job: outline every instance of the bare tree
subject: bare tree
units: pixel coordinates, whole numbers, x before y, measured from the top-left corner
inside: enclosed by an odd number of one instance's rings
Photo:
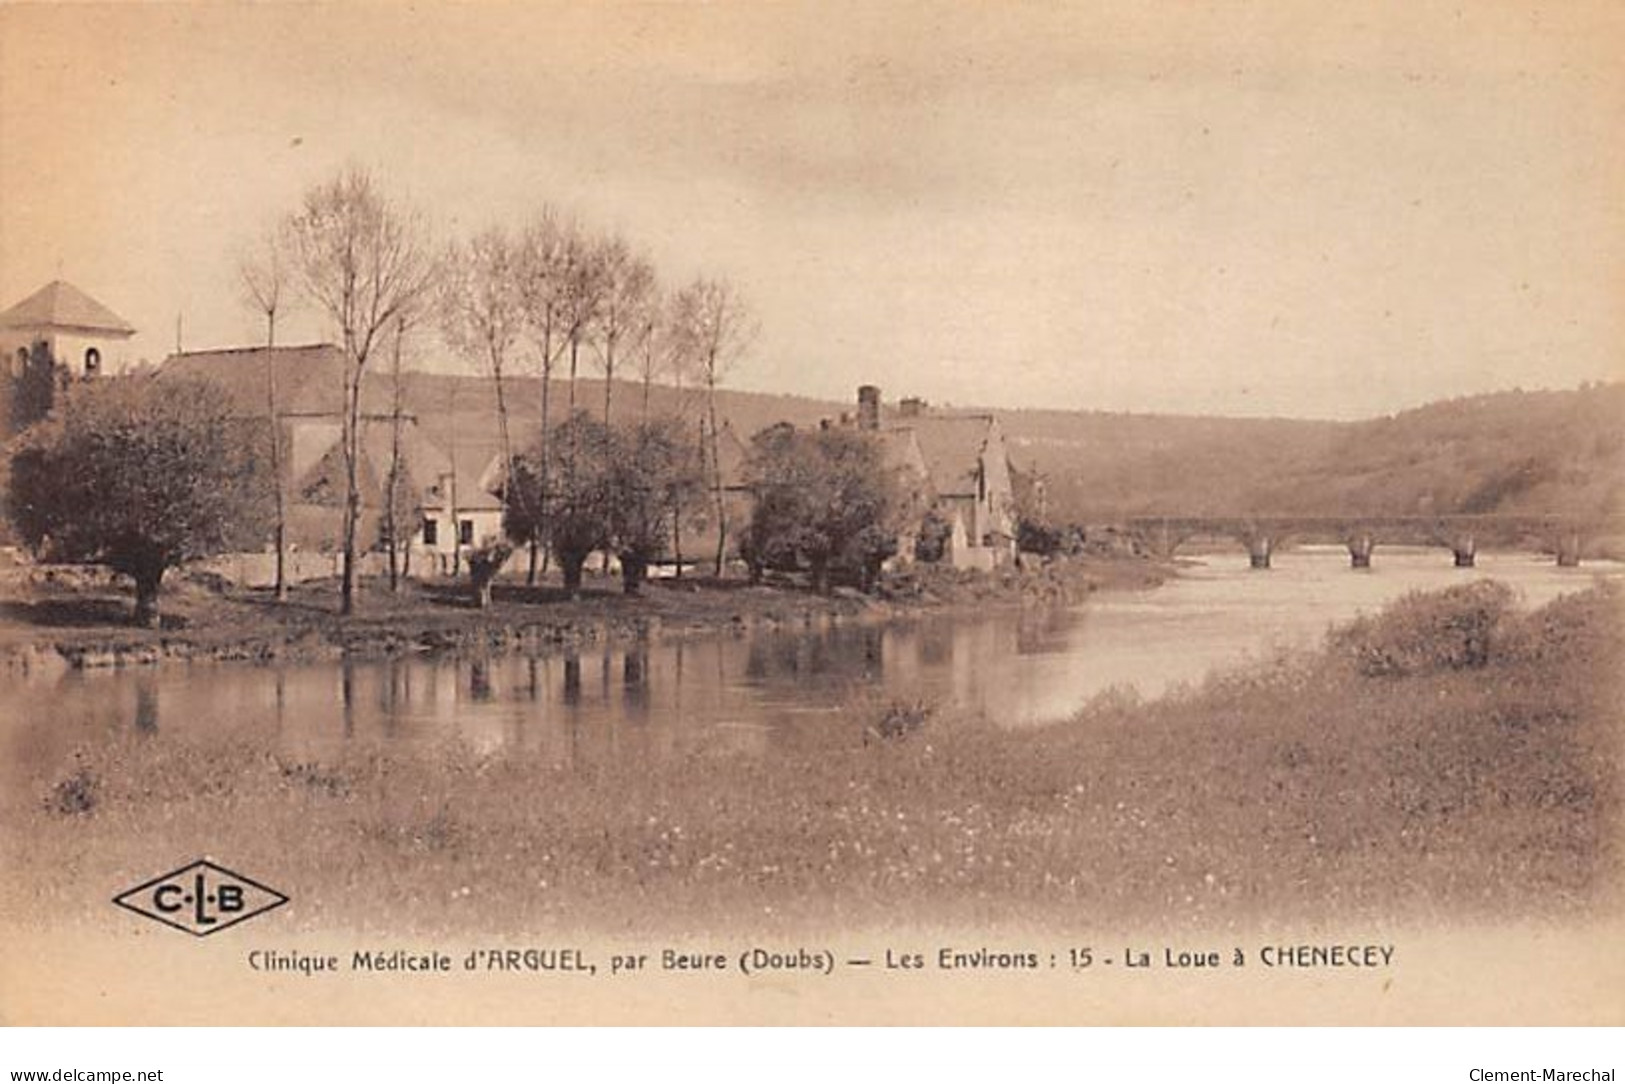
[[[238,268],[244,302],[266,318],[266,379],[267,419],[270,432],[269,454],[271,483],[273,488],[275,565],[274,578],[275,599],[280,602],[286,601],[288,594],[286,567],[286,513],[285,482],[282,464],[282,428],[278,397],[275,352],[277,314],[283,309],[288,283],[288,275],[281,246],[275,234],[268,234],[257,246],[239,259]]]
[[[409,313],[403,312],[395,322],[391,363],[391,452],[385,491],[385,537],[389,567],[389,587],[392,594],[399,593],[403,571],[400,557],[403,519],[409,520],[419,509],[414,495],[407,493],[408,473],[405,468],[402,439],[405,418],[402,367],[403,341],[410,327]],[[408,567],[410,560],[410,545],[405,548]],[[409,530],[406,534],[408,540],[413,532]]]
[[[571,227],[565,239],[560,267],[562,331],[569,355],[568,416],[574,418],[577,409],[576,392],[580,350],[595,332],[604,299],[605,279],[601,252],[578,227]]]
[[[435,265],[419,219],[392,206],[365,170],[351,169],[309,191],[287,225],[291,252],[303,289],[331,321],[341,343],[345,363],[342,444],[346,481],[344,512],[341,613],[354,613],[357,525],[359,518],[360,400],[363,374],[385,330],[401,313],[423,301],[435,277]]]
[[[755,338],[756,326],[738,292],[727,281],[699,278],[682,289],[674,300],[672,323],[673,344],[679,369],[690,369],[702,383],[706,392],[705,445],[709,485],[712,489],[718,532],[714,574],[721,575],[725,557],[728,532],[727,510],[720,467],[717,391],[726,374]]]
[[[448,250],[440,295],[441,326],[451,347],[483,369],[492,380],[503,468],[505,502],[513,498],[505,481],[513,475],[514,455],[510,436],[509,411],[505,379],[524,326],[525,314],[521,289],[522,246],[499,228],[490,228],[473,239],[467,246],[454,246]]]
[[[569,239],[572,229],[553,208],[545,206],[525,230],[519,242],[517,284],[524,325],[535,349],[541,384],[541,425],[537,454],[544,476],[551,457],[551,389],[553,369],[567,342],[563,333]],[[527,537],[515,539],[526,543],[529,553],[527,584],[536,583],[540,536],[533,531]],[[534,527],[540,524],[540,516],[520,515],[514,521]]]
[[[666,315],[669,301],[656,283],[641,314],[640,325],[633,336],[637,376],[641,386],[641,421],[646,424],[650,421],[652,387],[660,377],[669,371],[670,345]]]
[[[596,313],[594,340],[604,378],[604,423],[610,425],[614,381],[618,352],[637,348],[639,337],[651,331],[648,315],[657,299],[655,272],[649,261],[633,251],[622,237],[614,235],[604,239],[597,248],[597,255],[600,295]]]

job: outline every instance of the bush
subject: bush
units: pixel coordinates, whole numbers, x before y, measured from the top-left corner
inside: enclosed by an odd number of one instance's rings
[[[1625,591],[1618,582],[1602,582],[1585,591],[1561,595],[1540,608],[1504,624],[1497,634],[1495,647],[1497,658],[1519,663],[1540,664],[1618,657],[1625,632]]]
[[[1438,671],[1480,668],[1488,664],[1498,644],[1503,623],[1513,608],[1516,593],[1502,582],[1484,580],[1435,592],[1410,592],[1374,616],[1363,617],[1333,632],[1329,638],[1332,652],[1351,661],[1359,673],[1369,676],[1404,676]]]

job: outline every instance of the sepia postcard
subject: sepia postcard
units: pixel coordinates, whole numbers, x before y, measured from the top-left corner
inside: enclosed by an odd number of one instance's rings
[[[958,1024],[1625,1025],[1625,8],[1611,2],[788,3],[0,5],[0,1022],[9,1025]]]

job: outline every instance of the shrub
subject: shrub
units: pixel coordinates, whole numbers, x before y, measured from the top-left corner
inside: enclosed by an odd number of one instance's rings
[[[1536,664],[1619,657],[1621,637],[1625,635],[1625,591],[1618,582],[1602,582],[1585,591],[1563,594],[1537,609],[1504,624],[1496,638],[1497,659]]]
[[[1484,580],[1435,592],[1410,592],[1376,615],[1360,618],[1330,634],[1331,652],[1352,662],[1359,673],[1369,676],[1403,676],[1446,670],[1474,669],[1488,665],[1499,639],[1503,622],[1513,608],[1515,591],[1500,582]]]

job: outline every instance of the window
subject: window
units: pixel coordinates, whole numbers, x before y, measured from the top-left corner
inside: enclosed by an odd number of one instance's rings
[[[19,347],[16,352],[16,356],[13,363],[13,377],[21,377],[26,373],[29,365],[30,357],[29,352],[27,347]]]
[[[85,350],[84,361],[85,376],[93,376],[98,374],[101,366],[101,356],[97,348],[92,347]]]
[[[433,518],[426,517],[423,521],[422,528],[423,543],[427,546],[436,546],[438,542],[438,522]]]
[[[470,519],[464,519],[459,522],[459,543],[462,545],[474,545],[474,522]]]

